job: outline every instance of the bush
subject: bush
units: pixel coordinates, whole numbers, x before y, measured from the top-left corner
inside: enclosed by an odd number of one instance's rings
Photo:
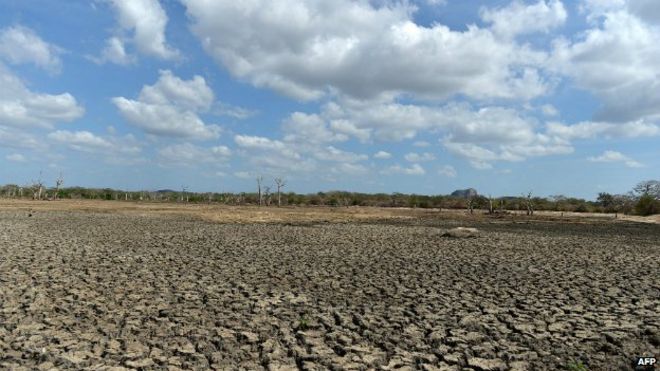
[[[635,205],[635,212],[639,215],[646,216],[660,213],[660,201],[655,200],[653,196],[646,194],[640,197]]]

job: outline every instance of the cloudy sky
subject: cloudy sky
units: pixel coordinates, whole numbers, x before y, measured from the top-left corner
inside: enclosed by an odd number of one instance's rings
[[[86,1],[0,0],[0,183],[26,184],[40,175],[51,184],[61,171],[67,185],[144,189],[182,188],[198,191],[244,191],[253,189],[255,175],[286,177],[289,190],[304,192],[339,189],[368,192],[447,193],[457,188],[473,187],[488,195],[516,195],[530,191],[542,196],[564,194],[593,199],[598,192],[624,192],[643,179],[660,178],[660,4],[655,0],[495,1],[431,0],[409,1],[377,0],[227,0],[110,0]]]

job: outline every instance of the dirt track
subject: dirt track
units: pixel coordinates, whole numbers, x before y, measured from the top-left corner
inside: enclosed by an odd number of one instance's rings
[[[81,369],[139,368],[150,369],[397,369],[458,370],[559,369],[579,360],[593,370],[627,369],[636,355],[660,354],[660,226],[652,224],[612,223],[526,223],[477,221],[460,224],[479,227],[483,235],[476,239],[441,238],[442,229],[458,225],[458,221],[427,218],[336,223],[216,224],[183,215],[154,215],[52,211],[38,211],[30,218],[24,210],[0,210],[0,369],[40,368]]]

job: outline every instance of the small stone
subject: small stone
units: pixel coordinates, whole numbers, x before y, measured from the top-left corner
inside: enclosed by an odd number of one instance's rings
[[[473,358],[468,358],[467,362],[469,366],[474,368],[478,370],[487,371],[498,371],[507,369],[507,366],[505,362],[499,359],[487,359],[475,357],[471,357]]]
[[[442,234],[443,237],[462,238],[469,238],[478,237],[479,233],[478,229],[474,228],[462,227],[457,227],[451,229],[447,231]]]
[[[143,358],[143,359],[132,361],[127,361],[125,362],[126,366],[134,368],[146,368],[150,367],[154,365],[154,361],[152,359],[148,358]]]

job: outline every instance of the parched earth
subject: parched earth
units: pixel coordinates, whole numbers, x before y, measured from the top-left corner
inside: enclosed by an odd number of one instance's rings
[[[509,370],[556,369],[629,370],[636,355],[660,355],[660,226],[654,224],[485,220],[466,223],[482,230],[476,239],[443,238],[441,233],[459,222],[432,218],[339,223],[216,224],[180,215],[127,215],[112,213],[41,211],[29,217],[25,211],[0,210],[0,369],[81,369],[104,370],[136,369],[353,370]]]

